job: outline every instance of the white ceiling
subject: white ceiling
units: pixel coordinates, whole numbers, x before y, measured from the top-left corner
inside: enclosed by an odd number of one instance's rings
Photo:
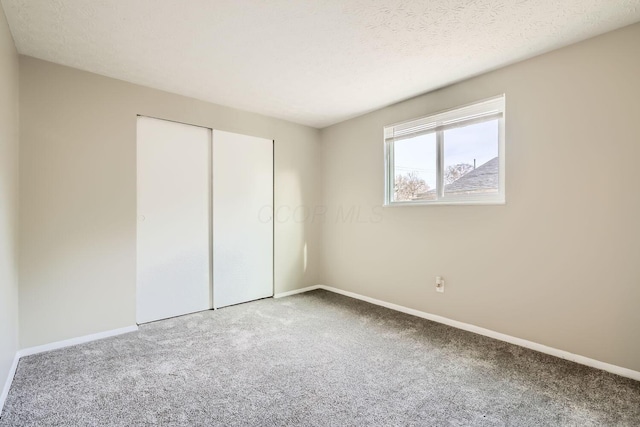
[[[640,0],[236,0],[1,0],[19,53],[112,77],[228,106],[281,118],[316,127],[323,127],[522,59],[640,21]]]

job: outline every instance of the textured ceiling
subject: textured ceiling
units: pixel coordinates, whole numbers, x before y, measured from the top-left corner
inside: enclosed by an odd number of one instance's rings
[[[281,118],[316,127],[323,127],[501,66],[636,22],[640,21],[640,0],[253,0],[1,0],[19,53],[136,83],[228,106]]]

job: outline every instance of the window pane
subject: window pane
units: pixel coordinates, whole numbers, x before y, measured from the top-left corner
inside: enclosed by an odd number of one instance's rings
[[[499,120],[497,119],[444,131],[444,190],[445,196],[496,193],[499,189]]]
[[[394,150],[394,188],[393,201],[430,200],[436,200],[436,139],[435,134],[431,133],[397,141],[393,144]]]

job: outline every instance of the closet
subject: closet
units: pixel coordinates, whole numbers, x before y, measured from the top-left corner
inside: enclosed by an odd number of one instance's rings
[[[199,311],[241,303],[273,295],[273,140],[220,131],[181,123],[140,116],[137,123],[137,273],[136,293],[137,323],[144,323]]]

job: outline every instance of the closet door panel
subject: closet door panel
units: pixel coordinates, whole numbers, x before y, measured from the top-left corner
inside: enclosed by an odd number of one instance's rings
[[[213,249],[214,303],[215,307],[222,307],[271,296],[273,292],[273,142],[266,139],[213,130]]]
[[[137,132],[137,207],[138,214],[137,231],[137,322],[142,323],[203,310],[211,308],[210,295],[210,260],[211,188],[210,181],[211,129],[144,117],[139,117]]]

